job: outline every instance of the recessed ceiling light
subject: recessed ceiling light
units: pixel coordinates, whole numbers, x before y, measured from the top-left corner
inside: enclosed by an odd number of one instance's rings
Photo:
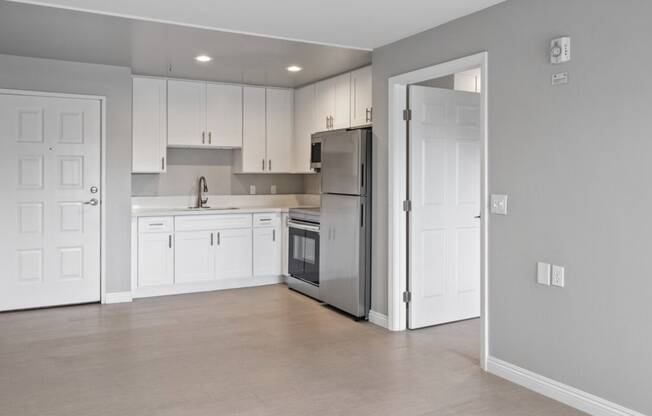
[[[296,65],[292,65],[288,67],[287,66],[287,71],[292,72],[298,72],[302,70],[302,68]]]
[[[211,61],[212,59],[210,56],[206,55],[199,55],[195,57],[195,60],[203,63]]]

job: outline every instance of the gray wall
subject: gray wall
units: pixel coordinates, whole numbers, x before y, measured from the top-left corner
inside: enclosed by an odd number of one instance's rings
[[[107,263],[106,288],[109,293],[130,290],[130,224],[131,119],[131,72],[129,68],[113,66],[87,64],[4,55],[0,55],[0,88],[34,90],[38,91],[100,95],[106,97],[106,162],[106,187],[105,191],[107,242]]]
[[[513,0],[373,51],[373,79],[375,150],[375,184],[374,309],[385,313],[386,303],[388,77],[486,50],[489,54],[489,128],[490,192],[510,194],[510,216],[492,218],[490,233],[490,352],[493,356],[647,414],[652,414],[650,379],[652,372],[652,270],[650,210],[652,206],[652,87],[650,43],[652,39],[652,2],[640,0]],[[567,287],[563,290],[535,285],[535,263],[539,260],[566,266]],[[560,35],[572,35],[572,63],[553,67],[547,60],[548,41]],[[549,85],[552,73],[569,70],[570,85],[557,87]]]
[[[167,172],[162,174],[132,174],[132,196],[170,196],[191,195],[196,193],[197,181],[200,176],[206,176],[210,195],[236,195],[249,194],[250,185],[256,185],[256,194],[271,194],[271,185],[276,185],[276,194],[297,194],[304,193],[304,175],[278,175],[232,174],[233,150],[183,149],[168,149],[168,161]]]

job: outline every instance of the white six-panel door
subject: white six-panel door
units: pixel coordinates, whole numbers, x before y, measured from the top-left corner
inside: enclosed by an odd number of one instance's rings
[[[412,119],[410,123],[410,195],[412,210],[410,214],[409,257],[410,266],[409,285],[412,298],[409,304],[409,325],[411,329],[473,318],[480,316],[480,219],[476,217],[480,214],[481,147],[481,94],[410,85],[409,96]]]
[[[0,310],[6,310],[100,301],[100,242],[101,104],[99,100],[46,97],[0,94],[0,214],[0,262],[2,269],[0,276]],[[96,205],[88,204],[94,198]]]

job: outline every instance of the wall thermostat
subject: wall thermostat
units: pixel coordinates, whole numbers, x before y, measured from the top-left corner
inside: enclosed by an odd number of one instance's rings
[[[571,37],[563,37],[552,40],[550,44],[550,59],[552,64],[558,64],[570,61],[571,59]]]

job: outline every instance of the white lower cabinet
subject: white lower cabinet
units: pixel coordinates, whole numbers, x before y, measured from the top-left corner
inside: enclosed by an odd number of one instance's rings
[[[185,231],[175,233],[175,279],[175,283],[187,283],[213,280],[215,275],[215,245],[213,233],[210,231]]]
[[[132,268],[137,274],[133,280],[133,297],[143,297],[185,293],[278,283],[282,281],[282,256],[287,255],[283,248],[283,239],[280,213],[258,213],[250,214],[190,215],[171,217],[143,217],[138,219],[138,232],[133,234],[137,240],[137,265]]]
[[[137,283],[139,287],[155,286],[162,285],[170,285],[174,283],[174,240],[173,236],[174,230],[172,217],[148,217],[146,218],[140,218],[137,223],[138,230],[137,255],[138,266],[137,267]]]
[[[215,266],[215,275],[216,279],[228,279],[246,277],[252,275],[252,228],[244,229],[233,229],[217,231],[215,234],[216,245]]]
[[[253,233],[253,248],[254,252],[253,259],[253,276],[282,275],[281,259],[282,247],[281,242],[282,240],[281,229],[279,225],[271,227],[266,227],[254,228]]]

